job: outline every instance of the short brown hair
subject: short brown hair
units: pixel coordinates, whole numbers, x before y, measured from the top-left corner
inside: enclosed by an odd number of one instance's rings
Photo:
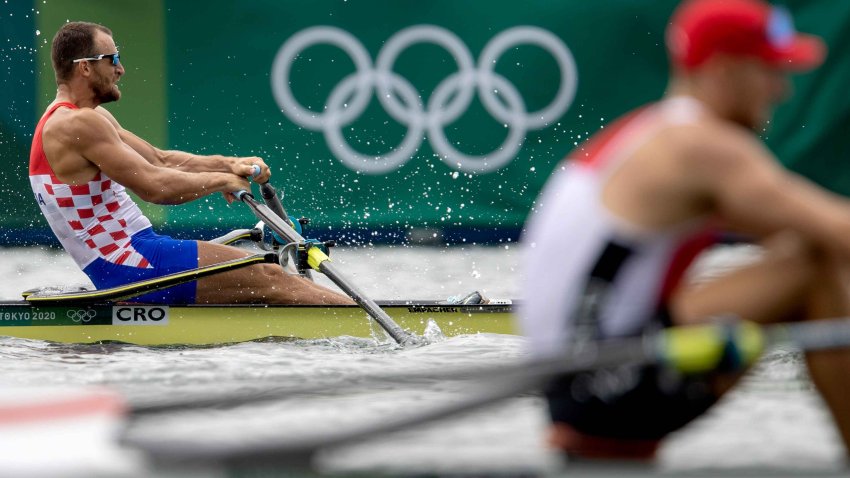
[[[58,85],[70,79],[74,64],[72,60],[94,56],[94,37],[97,30],[112,36],[111,30],[104,26],[95,23],[85,22],[69,22],[62,26],[53,38],[52,45],[52,61],[57,83]]]

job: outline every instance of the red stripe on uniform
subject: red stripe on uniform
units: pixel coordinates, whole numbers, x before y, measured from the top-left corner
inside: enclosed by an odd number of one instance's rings
[[[121,254],[115,262],[116,264],[121,265],[129,258],[132,253],[131,251],[125,251],[125,252]]]
[[[100,253],[104,256],[105,256],[119,249],[117,245],[113,243],[114,244],[109,244],[98,249]]]
[[[82,185],[73,185],[69,186],[71,191],[72,195],[87,196],[92,195],[88,184],[84,184]]]
[[[81,221],[72,220],[68,222],[68,223],[73,230],[82,230],[83,228]]]
[[[98,194],[99,195],[92,195],[91,198],[92,205],[95,206],[100,204],[104,201],[102,195]]]
[[[123,231],[119,231],[117,232],[111,232],[109,233],[112,238],[117,241],[123,239],[127,238],[129,236]]]
[[[48,194],[52,196],[53,194],[54,196],[54,191],[52,185],[47,183],[45,183],[44,186],[45,189]]]
[[[618,137],[620,132],[636,118],[637,116],[645,111],[647,107],[643,107],[633,111],[618,119],[609,125],[603,130],[593,135],[588,140],[581,144],[568,155],[568,158],[576,161],[586,166],[591,166],[595,168],[601,167],[604,164],[606,156],[599,153],[613,140]]]
[[[69,197],[60,197],[56,198],[57,205],[60,207],[74,207],[74,205],[73,198]]]
[[[105,228],[100,224],[98,224],[88,230],[87,233],[91,236],[92,236],[106,232]]]
[[[79,217],[85,219],[94,217],[94,213],[93,209],[89,208],[81,208],[77,210]]]
[[[31,145],[29,164],[29,176],[48,174],[53,175],[53,171],[47,159],[43,149],[42,132],[45,124],[52,114],[60,107],[67,107],[73,109],[78,109],[77,105],[67,102],[58,102],[49,108],[41,118],[37,124]]]
[[[718,232],[713,228],[707,228],[682,241],[674,254],[664,279],[661,294],[661,304],[666,303],[680,284],[687,270],[699,254],[718,242]]]
[[[119,203],[117,202],[110,202],[105,205],[106,209],[111,213],[113,213],[119,209]]]

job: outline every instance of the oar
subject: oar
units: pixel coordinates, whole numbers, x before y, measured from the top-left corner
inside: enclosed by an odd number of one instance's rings
[[[260,189],[264,202],[268,205],[270,209],[294,229],[294,225],[289,218],[288,214],[284,208],[281,200],[277,193],[277,190],[268,182],[260,185]]]
[[[206,393],[202,396],[137,402],[132,404],[132,414],[138,416],[180,410],[210,407],[230,407],[364,385],[379,383],[414,383],[418,380],[503,380],[506,375],[524,376],[570,374],[630,363],[665,363],[687,373],[709,370],[725,358],[747,365],[756,359],[764,347],[779,343],[792,343],[804,350],[850,347],[850,319],[830,319],[802,323],[774,325],[762,330],[746,322],[731,327],[727,324],[671,328],[646,337],[637,337],[590,343],[550,358],[511,361],[484,367],[447,369],[389,374],[348,375],[344,381],[296,387],[288,386],[263,389],[247,393],[244,389],[212,396]]]
[[[162,438],[152,439],[125,438],[122,443],[145,450],[154,460],[166,463],[187,464],[221,464],[232,467],[275,465],[308,465],[317,450],[358,442],[376,436],[445,418],[482,407],[541,387],[554,377],[624,365],[665,364],[685,373],[695,373],[713,370],[721,363],[732,366],[752,363],[766,347],[781,343],[792,343],[805,352],[850,347],[850,317],[760,327],[752,323],[741,322],[670,328],[641,337],[614,339],[588,344],[560,355],[523,363],[517,366],[503,365],[479,371],[490,378],[484,383],[485,390],[461,400],[414,415],[396,415],[388,420],[324,437],[254,441],[243,445],[187,444],[170,443]]]
[[[260,192],[266,205],[278,216],[292,228],[296,229],[295,225],[290,219],[282,203],[281,198],[278,194],[276,189],[268,182],[267,182],[260,185]],[[299,274],[308,279],[313,280],[309,269],[305,270],[300,267],[297,267]],[[297,251],[290,252],[297,262]]]
[[[307,250],[308,264],[315,270],[323,273],[368,313],[399,345],[411,345],[420,343],[419,338],[405,331],[388,316],[374,301],[369,298],[339,272],[326,254],[318,247],[311,247],[300,234],[298,234],[290,224],[273,211],[266,205],[258,202],[248,191],[241,190],[234,193],[235,197],[247,205],[257,217],[282,238],[291,243],[305,243]]]

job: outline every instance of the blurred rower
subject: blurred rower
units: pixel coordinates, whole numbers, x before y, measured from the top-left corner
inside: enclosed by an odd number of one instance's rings
[[[809,70],[822,63],[826,50],[820,38],[795,32],[789,12],[758,0],[695,0],[682,3],[673,15],[666,34],[673,73],[664,99],[633,111],[609,125],[574,150],[552,176],[538,200],[523,240],[526,256],[523,288],[531,298],[521,311],[521,322],[535,355],[553,354],[587,341],[640,335],[657,328],[699,323],[730,316],[762,323],[850,316],[850,202],[784,169],[755,134],[771,117],[774,106],[789,96],[788,72]],[[721,370],[702,376],[680,376],[665,367],[626,367],[558,378],[546,392],[552,421],[551,442],[571,456],[652,459],[661,439],[707,411],[740,375],[740,371]],[[805,353],[811,377],[834,418],[846,446],[850,441],[850,351]],[[683,278],[696,254],[716,243],[721,234],[730,231],[752,238],[764,248],[756,259],[725,275],[698,284]]]

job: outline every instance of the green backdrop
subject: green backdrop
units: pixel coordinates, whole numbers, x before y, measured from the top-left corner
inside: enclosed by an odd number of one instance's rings
[[[6,243],[46,240],[45,225],[29,194],[26,167],[31,130],[56,88],[49,62],[49,40],[65,19],[97,21],[112,28],[128,74],[121,80],[122,101],[108,106],[122,124],[157,146],[206,153],[262,156],[267,160],[292,212],[312,217],[316,235],[353,240],[401,240],[411,228],[440,230],[447,241],[514,240],[534,200],[553,168],[572,148],[607,121],[664,93],[667,71],[662,32],[676,1],[603,0],[541,1],[472,0],[224,1],[66,1],[58,2],[15,1],[0,5],[3,67],[2,95],[9,95],[0,114],[0,150],[6,166],[0,174],[8,206],[0,214],[0,227]],[[850,32],[850,3],[842,0],[782,1],[793,11],[798,28],[825,36],[832,52],[822,69],[795,78],[795,98],[780,108],[763,138],[787,166],[842,194],[850,193],[848,157],[850,97],[843,92],[850,79],[850,59],[846,54]],[[252,223],[248,210],[238,205],[228,206],[217,196],[185,206],[146,208],[158,228],[186,237]],[[554,104],[565,77],[578,87],[565,104]],[[488,104],[474,87],[476,81],[491,93]],[[471,63],[465,76],[458,75],[458,59]],[[395,155],[396,164],[378,168],[386,154]],[[377,61],[395,52],[389,66],[381,71]],[[275,71],[275,57],[292,58]],[[566,56],[576,68],[557,60]]]

